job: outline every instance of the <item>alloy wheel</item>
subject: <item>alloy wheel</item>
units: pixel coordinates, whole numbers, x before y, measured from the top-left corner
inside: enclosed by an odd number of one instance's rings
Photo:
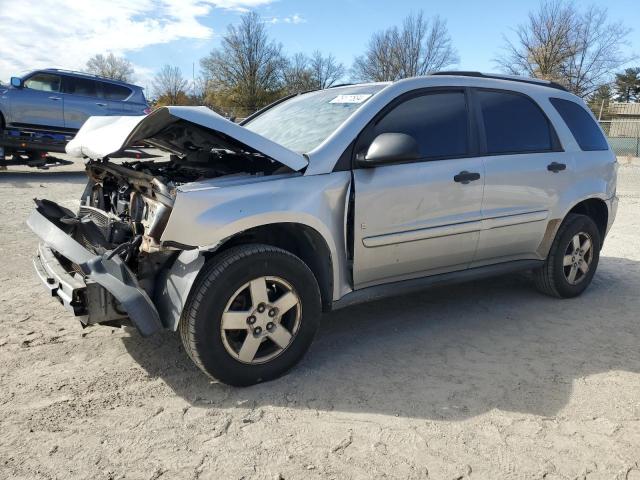
[[[228,353],[238,361],[248,364],[260,364],[270,361],[285,351],[293,341],[299,328],[302,314],[302,302],[292,285],[282,278],[271,276],[263,276],[246,283],[233,294],[225,307],[220,327],[223,344]]]
[[[563,269],[567,282],[572,285],[576,285],[583,281],[590,269],[593,258],[593,243],[590,235],[584,232],[579,232],[573,236],[566,248],[563,260]]]

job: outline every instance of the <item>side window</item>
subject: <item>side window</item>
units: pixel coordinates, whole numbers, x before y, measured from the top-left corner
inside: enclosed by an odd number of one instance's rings
[[[482,90],[477,90],[476,94],[483,119],[488,154],[504,154],[549,151],[553,150],[553,145],[550,124],[540,107],[532,100],[523,95],[514,93]]]
[[[608,144],[602,132],[590,114],[580,105],[572,101],[556,98],[551,98],[550,101],[554,107],[558,112],[570,130],[576,141],[583,151],[597,151],[608,150]]]
[[[465,95],[463,92],[434,92],[411,98],[396,106],[381,119],[374,127],[369,139],[369,143],[378,135],[382,133],[405,133],[415,138],[419,145],[421,156],[425,159],[432,159],[442,157],[465,156],[468,152],[468,118]]]
[[[37,73],[25,81],[24,86],[29,89],[48,92],[60,92],[60,77],[56,75],[41,73]]]
[[[97,97],[97,86],[95,81],[91,79],[82,78],[74,77],[65,77],[64,82],[64,93],[76,95],[85,96]]]
[[[129,88],[123,86],[107,83],[102,83],[102,90],[104,98],[110,100],[123,100],[130,96],[132,92]]]

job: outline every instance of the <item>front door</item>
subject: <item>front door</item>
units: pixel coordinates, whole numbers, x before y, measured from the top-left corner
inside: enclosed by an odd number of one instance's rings
[[[354,169],[354,285],[356,289],[377,284],[464,269],[469,265],[476,249],[481,221],[481,207],[484,182],[481,159],[473,156],[474,152],[465,91],[461,90],[428,90],[400,100],[390,107],[363,132],[357,142],[355,152],[363,153],[378,134],[392,132],[408,134],[418,141],[421,160],[408,163]]]
[[[34,74],[25,80],[23,89],[13,92],[11,109],[12,115],[12,123],[27,126],[35,126],[43,128],[50,127],[64,127],[63,110],[63,99],[60,92],[61,84],[60,76],[48,73],[41,72]]]
[[[90,116],[104,116],[108,115],[108,101],[99,98],[98,83],[94,80],[90,78],[86,78],[67,76],[63,76],[63,83],[64,101],[65,105],[64,114],[65,128],[78,130]]]

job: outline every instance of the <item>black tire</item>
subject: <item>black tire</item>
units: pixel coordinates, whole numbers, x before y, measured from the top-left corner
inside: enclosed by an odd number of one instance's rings
[[[266,245],[253,244],[233,247],[210,260],[199,275],[194,285],[182,315],[179,328],[185,349],[196,365],[212,378],[233,386],[247,386],[277,378],[294,366],[303,356],[311,344],[319,325],[321,313],[321,300],[319,287],[315,277],[307,265],[294,255],[282,249]],[[292,286],[301,302],[301,313],[297,330],[288,346],[273,359],[259,364],[243,363],[228,352],[223,341],[222,316],[227,304],[244,284],[262,276],[274,276],[284,280]]]
[[[594,221],[588,216],[577,214],[569,214],[562,223],[557,233],[546,260],[541,268],[533,271],[533,275],[536,288],[542,293],[559,298],[571,298],[580,295],[590,284],[598,266],[601,243],[601,238],[599,230]],[[571,268],[563,265],[565,255],[573,237],[581,233],[586,234],[590,237],[592,244],[592,256],[588,270],[577,284],[571,284],[565,273],[565,268]]]

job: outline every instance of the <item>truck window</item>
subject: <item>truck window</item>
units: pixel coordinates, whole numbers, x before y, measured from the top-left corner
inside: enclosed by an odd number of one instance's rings
[[[602,132],[590,114],[581,106],[575,102],[558,98],[550,98],[550,102],[558,112],[570,130],[576,141],[583,151],[597,151],[608,150],[608,144]]]
[[[60,77],[56,75],[47,74],[43,73],[37,73],[25,81],[24,86],[29,89],[48,92],[60,92]]]
[[[107,83],[102,83],[102,90],[104,98],[110,100],[124,100],[131,95],[132,91],[128,88],[123,86]]]
[[[487,150],[487,154],[511,154],[549,151],[554,150],[549,122],[538,105],[534,101],[523,95],[504,91],[478,90],[476,94],[480,105],[485,131]]]
[[[97,97],[97,88],[95,80],[73,77],[65,77],[63,87],[64,93],[83,96]]]

